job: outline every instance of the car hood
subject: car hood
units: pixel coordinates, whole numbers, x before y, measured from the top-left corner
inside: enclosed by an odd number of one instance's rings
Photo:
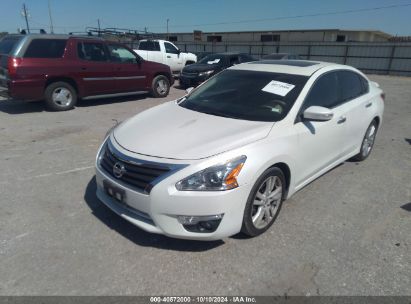
[[[211,70],[215,70],[220,68],[220,65],[216,64],[192,64],[188,65],[183,68],[183,72],[202,72]]]
[[[264,138],[268,135],[273,125],[271,122],[256,122],[226,118],[193,111],[179,106],[176,102],[172,101],[142,112],[124,122],[116,128],[113,133],[116,142],[126,150],[136,153],[154,157],[187,160],[194,160],[208,157],[243,146]]]

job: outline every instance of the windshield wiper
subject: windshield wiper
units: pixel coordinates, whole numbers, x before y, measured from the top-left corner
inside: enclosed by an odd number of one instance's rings
[[[223,117],[235,119],[239,119],[241,118],[230,115],[226,113],[215,111],[203,111],[197,110],[205,114],[213,115]]]

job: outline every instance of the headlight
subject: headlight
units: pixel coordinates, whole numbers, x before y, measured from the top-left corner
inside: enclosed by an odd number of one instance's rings
[[[238,187],[237,178],[246,160],[246,156],[241,156],[231,160],[223,164],[210,167],[196,173],[180,181],[176,184],[176,188],[180,191],[219,191],[232,189]]]
[[[201,72],[200,71],[199,76],[207,76],[211,75],[214,71],[215,70],[209,70],[211,71]]]

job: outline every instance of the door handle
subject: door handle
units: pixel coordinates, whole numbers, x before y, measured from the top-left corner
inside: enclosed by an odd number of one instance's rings
[[[365,107],[367,108],[372,106],[372,102],[368,102],[370,103],[367,103]]]
[[[172,57],[168,55],[167,58],[171,58]]]
[[[83,71],[88,69],[85,67],[81,67],[81,71],[82,69]]]
[[[341,116],[338,120],[337,123],[340,124],[347,122],[346,121],[346,117],[345,116]]]

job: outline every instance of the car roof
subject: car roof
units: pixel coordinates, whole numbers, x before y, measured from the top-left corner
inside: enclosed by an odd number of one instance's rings
[[[300,60],[264,60],[260,61],[255,61],[241,64],[228,68],[234,70],[244,70],[255,71],[268,72],[288,74],[292,74],[306,76],[310,76],[317,71],[325,67],[334,66],[339,68],[344,67],[349,68],[346,66],[332,63],[316,61]]]
[[[207,55],[211,55],[226,56],[232,56],[245,55],[249,55],[245,53],[235,52],[222,52],[220,53],[211,53]]]
[[[71,39],[69,38],[78,39],[86,39],[105,40],[102,38],[97,36],[79,35],[58,34],[9,34],[3,37],[18,37],[25,38],[30,40],[35,39]]]

